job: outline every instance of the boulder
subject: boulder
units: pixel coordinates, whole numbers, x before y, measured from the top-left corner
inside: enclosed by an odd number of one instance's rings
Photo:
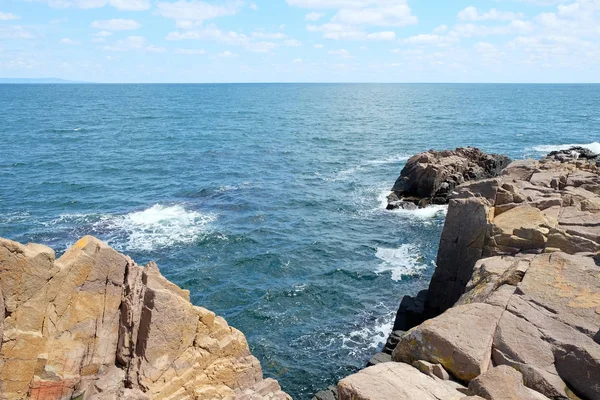
[[[430,151],[418,154],[409,159],[392,189],[394,196],[389,198],[389,208],[397,208],[399,200],[406,199],[416,204],[423,199],[427,199],[427,203],[438,204],[447,204],[450,195],[457,186],[467,181],[478,180],[498,176],[502,169],[511,162],[505,155],[487,154],[476,148],[466,147],[468,148],[458,148],[453,151]]]
[[[363,370],[340,381],[338,385],[338,396],[340,400],[458,400],[464,397],[464,394],[457,390],[456,386],[435,378],[426,375],[410,365],[402,363],[384,363]]]
[[[0,389],[4,398],[15,399],[33,398],[46,400],[80,398],[100,400],[125,399],[219,399],[232,398],[263,399],[289,399],[274,380],[263,380],[259,362],[251,355],[244,336],[213,313],[190,303],[189,294],[164,278],[154,263],[143,268],[95,238],[88,236],[80,240],[59,259],[54,261],[54,251],[39,245],[23,245],[0,238],[0,283],[1,299],[8,312],[2,320],[3,338],[0,353]]]
[[[393,352],[392,357],[393,361],[411,363],[421,360],[436,364],[440,364],[455,377],[463,381],[470,381],[488,369],[491,359],[492,344],[497,323],[504,310],[499,307],[481,303],[474,303],[454,307],[437,317],[429,320],[407,332]]]
[[[470,393],[481,397],[487,400],[533,400],[546,399],[546,397],[540,394],[535,394],[523,385],[523,378],[520,372],[508,366],[498,366],[487,371],[470,382],[468,388]]]

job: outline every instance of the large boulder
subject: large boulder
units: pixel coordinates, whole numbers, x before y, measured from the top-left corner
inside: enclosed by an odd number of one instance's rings
[[[411,202],[418,203],[424,200],[424,204],[444,204],[448,203],[449,196],[456,186],[468,181],[484,179],[498,176],[502,169],[510,163],[510,159],[503,155],[487,154],[476,148],[467,147],[454,150],[437,151],[431,150],[427,152],[417,154],[409,159],[392,189],[393,194],[389,198],[389,210],[403,206],[402,199]]]
[[[429,320],[407,332],[403,337],[392,354],[392,360],[400,362],[412,363],[418,360],[422,360],[441,365],[454,376],[463,381],[470,381],[488,369],[491,361],[492,344],[497,322],[504,311],[502,308],[482,303],[476,303],[454,307],[437,317]]]
[[[274,380],[263,380],[259,362],[251,355],[244,336],[213,313],[190,303],[189,294],[164,278],[154,263],[143,268],[95,238],[87,236],[80,240],[59,259],[54,261],[54,252],[47,247],[31,244],[26,246],[0,238],[0,280],[1,300],[7,312],[2,319],[3,337],[0,352],[0,390],[2,398],[58,400],[81,397],[94,400],[125,399],[256,399],[260,398],[289,399]]]
[[[489,370],[470,382],[469,387],[469,392],[479,396],[487,400],[541,400],[548,398],[523,386],[523,376],[516,370],[507,366],[499,366]]]
[[[338,399],[343,400],[460,400],[466,395],[458,390],[459,386],[424,374],[417,369],[407,364],[401,363],[383,363],[363,370],[340,381],[338,385]]]

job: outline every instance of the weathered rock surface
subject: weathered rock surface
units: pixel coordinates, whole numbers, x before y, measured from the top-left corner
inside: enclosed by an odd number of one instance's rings
[[[392,193],[388,199],[388,209],[403,208],[411,207],[407,204],[446,204],[450,195],[456,186],[468,181],[490,178],[498,176],[502,169],[508,165],[510,161],[505,155],[487,154],[476,148],[466,147],[468,148],[458,148],[453,151],[430,151],[418,154],[409,159],[392,189]]]
[[[489,370],[470,382],[468,389],[471,394],[482,397],[487,400],[535,400],[546,399],[546,397],[530,390],[523,385],[523,376],[516,370],[507,366],[499,366]]]
[[[33,244],[24,245],[0,238],[0,286],[3,317],[0,321],[0,330],[3,334],[0,352],[0,398],[53,400],[79,398],[101,400],[124,399],[288,399],[275,380],[263,379],[259,361],[251,355],[243,333],[228,326],[224,319],[205,309],[193,306],[189,300],[189,293],[166,280],[153,262],[145,267],[138,266],[129,258],[118,253],[99,240],[89,236],[82,239],[57,260],[51,248]]]
[[[383,363],[363,370],[340,381],[338,385],[338,396],[340,400],[459,400],[466,395],[456,389],[460,386],[453,385],[446,381],[431,377],[422,373],[417,369],[407,364],[401,363]]]
[[[389,372],[400,370],[393,364],[416,366],[424,377],[441,380],[432,372],[435,365],[448,372],[450,380],[445,384],[469,384],[469,391],[456,387],[462,398],[511,399],[600,400],[600,169],[595,155],[582,152],[570,153],[554,153],[540,161],[527,160],[514,162],[504,169],[501,176],[467,183],[456,187],[451,195],[448,214],[440,243],[436,269],[428,290],[416,298],[404,298],[396,319],[394,341],[398,342],[392,354],[393,362],[384,364],[388,369],[364,371],[340,382],[339,390],[361,399],[378,399],[385,395],[394,396],[382,388],[403,393],[409,399],[429,398],[421,392],[421,381]],[[433,398],[439,400],[452,399],[455,393],[435,393]]]

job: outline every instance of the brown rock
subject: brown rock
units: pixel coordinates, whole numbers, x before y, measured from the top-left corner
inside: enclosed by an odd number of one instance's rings
[[[487,371],[470,382],[469,386],[469,390],[473,395],[478,395],[487,400],[538,400],[540,397],[531,393],[523,384],[523,378],[520,372],[508,366],[498,366]]]
[[[469,381],[488,369],[491,358],[491,349],[495,330],[498,321],[503,312],[502,308],[480,303],[453,307],[434,319],[429,320],[407,332],[393,352],[392,357],[394,361],[411,363],[418,360],[424,360],[435,364],[439,363],[449,372],[460,380]]]
[[[49,400],[69,399],[81,396],[86,399],[103,400],[192,399],[196,400],[234,398],[242,395],[246,398],[289,399],[275,381],[262,379],[260,364],[250,353],[244,336],[210,311],[191,305],[188,292],[180,289],[162,276],[154,263],[144,269],[98,240],[88,236],[80,240],[60,258],[54,262],[54,253],[42,245],[21,245],[0,238],[0,298],[9,312],[2,318],[3,344],[0,350],[0,384],[3,398],[14,400],[29,398]]]
[[[363,370],[340,381],[338,385],[338,396],[340,400],[459,400],[465,395],[458,391],[452,386],[443,381],[427,376],[408,364],[400,363],[384,363]]]

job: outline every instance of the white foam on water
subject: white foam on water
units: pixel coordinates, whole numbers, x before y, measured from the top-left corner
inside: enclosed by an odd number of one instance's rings
[[[419,274],[428,267],[422,262],[422,257],[419,253],[417,247],[411,244],[405,244],[396,249],[388,248],[377,248],[375,256],[381,260],[379,267],[375,272],[380,273],[391,272],[392,276],[392,280],[397,281],[401,280],[403,276],[414,276]]]
[[[361,170],[366,167],[380,165],[390,164],[394,164],[402,162],[407,160],[411,157],[404,155],[395,155],[385,158],[365,161],[360,164],[343,170],[336,173],[335,177],[327,179],[325,180],[332,181],[336,181],[343,180]]]
[[[548,153],[554,151],[567,150],[573,147],[583,147],[588,149],[597,154],[600,154],[600,142],[594,142],[587,144],[573,144],[551,145],[545,145],[533,146],[533,150],[540,152]]]
[[[216,220],[216,216],[212,214],[206,214],[196,211],[190,211],[179,205],[166,206],[157,204],[145,210],[131,213],[113,218],[106,224],[111,228],[119,230],[127,234],[127,242],[126,246],[127,250],[150,251],[160,248],[170,247],[175,245],[192,243],[209,232],[211,223]]]
[[[350,333],[342,338],[342,348],[350,351],[351,353],[362,352],[367,348],[376,351],[380,350],[386,342],[389,335],[392,331],[395,314],[391,313],[384,317],[378,318],[374,325],[368,326],[351,331]]]

